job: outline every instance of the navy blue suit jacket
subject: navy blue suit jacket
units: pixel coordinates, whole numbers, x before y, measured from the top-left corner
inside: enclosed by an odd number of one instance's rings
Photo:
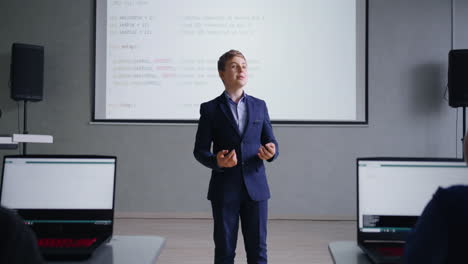
[[[260,201],[270,198],[270,194],[263,161],[257,155],[259,147],[272,141],[276,146],[275,156],[267,161],[273,161],[279,154],[278,144],[274,136],[265,101],[246,95],[247,119],[244,134],[240,133],[225,96],[222,95],[208,102],[201,104],[199,121],[194,150],[194,156],[201,163],[212,170],[207,199],[218,202],[224,202],[238,199],[244,183],[251,200]],[[221,168],[217,167],[216,154],[221,150],[230,150],[235,149],[237,156],[237,165],[231,168]]]
[[[435,264],[442,263],[468,263],[467,251],[468,227],[468,186],[463,186],[459,185],[446,188],[439,188],[425,208],[416,225],[412,232],[409,236],[405,248],[405,254],[403,259],[403,263],[411,264],[414,263]]]

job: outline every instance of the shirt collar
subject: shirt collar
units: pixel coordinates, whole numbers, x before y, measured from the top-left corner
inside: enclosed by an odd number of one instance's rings
[[[227,102],[231,102],[235,103],[234,102],[231,98],[227,92],[228,91],[224,91],[224,94],[226,98],[229,101]],[[239,101],[240,102],[244,100],[246,97],[247,95],[244,90],[243,93]]]

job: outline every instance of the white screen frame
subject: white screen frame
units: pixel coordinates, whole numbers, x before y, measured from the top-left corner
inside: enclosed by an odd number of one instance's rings
[[[295,125],[368,125],[368,83],[367,79],[368,69],[367,63],[368,51],[368,0],[356,0],[357,5],[356,12],[356,23],[357,27],[356,40],[356,103],[356,120],[345,120],[299,119],[277,119],[270,113],[272,124]],[[191,118],[170,118],[166,119],[140,118],[107,118],[105,114],[106,112],[106,92],[99,87],[106,87],[107,80],[102,76],[107,76],[106,55],[107,30],[106,29],[107,21],[101,18],[107,18],[106,7],[106,0],[96,0],[95,57],[95,79],[94,96],[92,114],[92,123],[153,123],[157,124],[174,123],[198,123],[198,116]],[[266,99],[267,104],[272,104],[269,111],[271,112],[275,109],[274,104],[276,103],[269,100],[268,95],[260,98]],[[193,106],[198,114],[198,106]],[[255,92],[251,93],[256,96]]]

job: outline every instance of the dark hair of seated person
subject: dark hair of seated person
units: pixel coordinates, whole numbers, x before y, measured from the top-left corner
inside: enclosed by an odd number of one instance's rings
[[[34,233],[31,228],[24,223],[23,219],[12,211],[6,208],[0,207],[0,263],[11,264],[40,264],[44,263],[38,248],[37,241]]]

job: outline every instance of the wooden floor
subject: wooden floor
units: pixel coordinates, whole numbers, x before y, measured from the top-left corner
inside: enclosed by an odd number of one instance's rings
[[[327,248],[329,242],[340,240],[356,240],[355,229],[356,221],[307,221],[285,220],[270,220],[268,227],[268,255],[270,264],[326,264],[333,263]],[[212,221],[207,219],[116,219],[114,233],[118,235],[154,235],[166,237],[166,244],[158,259],[158,264],[209,264],[213,262]],[[239,238],[237,249],[236,263],[246,263],[241,232]]]

